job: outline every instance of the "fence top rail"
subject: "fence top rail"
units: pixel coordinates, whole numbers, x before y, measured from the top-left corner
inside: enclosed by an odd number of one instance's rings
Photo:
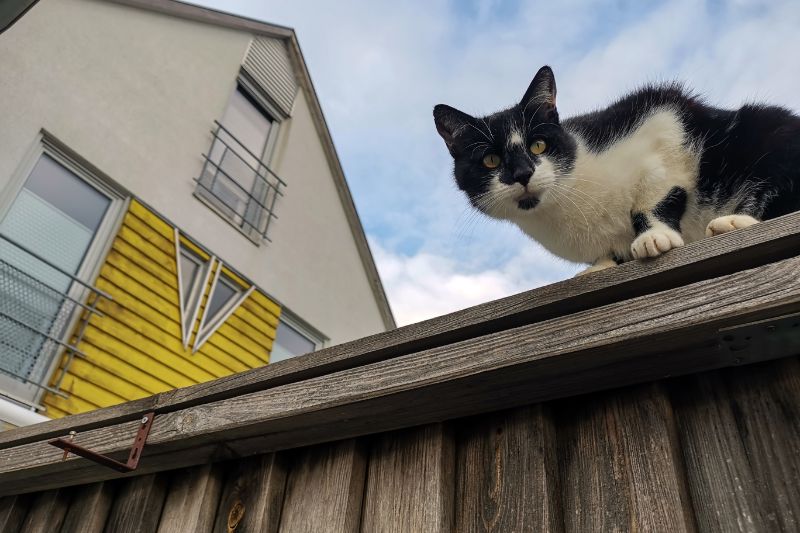
[[[62,436],[73,430],[80,432],[135,420],[146,412],[169,413],[288,385],[409,355],[562,317],[758,267],[800,255],[800,213],[793,213],[746,229],[703,240],[672,251],[655,260],[645,262],[635,261],[586,276],[567,280],[446,315],[212,381],[166,392],[131,402],[0,433],[0,450]],[[594,315],[595,325],[601,328],[604,324],[603,315]]]
[[[794,355],[800,351],[800,256],[583,311],[312,378],[155,415],[137,475],[379,433],[609,389],[691,373]],[[0,496],[95,482],[115,478],[122,474],[86,459],[71,456],[64,462],[61,452],[43,440],[0,450]],[[118,461],[128,454],[140,419],[78,432],[73,443]]]

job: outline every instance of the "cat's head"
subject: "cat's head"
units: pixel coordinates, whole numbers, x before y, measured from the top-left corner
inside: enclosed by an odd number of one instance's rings
[[[558,194],[548,194],[548,190],[554,188],[559,177],[569,173],[574,165],[576,147],[575,140],[561,128],[556,107],[556,87],[553,71],[545,65],[537,73],[520,102],[513,107],[482,118],[476,118],[446,105],[437,105],[434,109],[434,117],[437,129],[454,160],[454,174],[459,188],[464,191],[474,206],[492,217],[506,219],[515,218],[550,202],[557,202]]]

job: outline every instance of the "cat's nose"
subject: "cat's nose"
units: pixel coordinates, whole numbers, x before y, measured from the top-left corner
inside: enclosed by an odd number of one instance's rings
[[[533,169],[530,167],[522,167],[514,170],[512,177],[513,177],[513,182],[519,183],[524,186],[527,186],[533,173]]]

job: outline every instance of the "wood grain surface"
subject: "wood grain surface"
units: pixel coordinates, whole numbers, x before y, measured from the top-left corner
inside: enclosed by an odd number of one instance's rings
[[[166,392],[131,402],[0,433],[0,449],[66,434],[71,430],[82,431],[134,419],[151,410],[163,413],[299,381],[436,347],[533,323],[731,273],[791,257],[800,253],[800,212],[758,224],[746,229],[699,241],[672,251],[653,261],[634,261],[590,275],[567,280],[460,311],[259,368],[200,384]]]
[[[277,533],[279,527],[287,477],[287,462],[284,454],[266,454],[239,460],[219,463],[226,472],[223,491],[219,504],[213,531],[217,533],[229,533],[229,527],[233,525],[234,531],[244,532]]]
[[[359,531],[365,480],[367,455],[363,442],[350,439],[339,442],[315,446],[299,451],[289,474],[279,529],[280,533],[355,533]]]
[[[220,465],[213,465],[207,464],[171,473],[168,491],[158,524],[158,533],[180,533],[184,532],[203,533],[209,533],[213,530],[214,521],[221,491],[223,471]]]
[[[557,467],[558,462],[556,437],[552,414],[548,406],[539,405],[474,417],[459,421],[455,509],[456,517],[456,531],[487,533],[560,532],[564,530]]]
[[[212,445],[223,443],[228,452],[247,455],[412,426],[675,375],[750,362],[716,347],[718,328],[800,310],[800,259],[793,259],[515,329],[340,372],[158,416],[154,422],[142,463],[155,470],[173,467],[176,460],[188,461],[186,450],[197,454],[198,463],[209,459],[201,453],[204,445],[211,445],[208,454],[218,453]],[[34,443],[0,451],[0,493],[112,478],[114,473],[78,458],[65,461],[45,443]],[[75,441],[103,453],[127,451],[136,423],[125,423],[79,434]]]
[[[431,533],[448,533],[453,531],[455,464],[454,438],[449,427],[442,424],[435,424],[417,428],[382,434],[373,441],[370,457],[361,529],[362,533],[403,533],[411,531],[423,531]]]
[[[626,390],[593,395],[563,402],[556,411],[556,419],[566,421],[558,427],[560,479],[562,488],[565,532],[607,531],[692,532],[695,528],[690,501],[681,466],[675,459],[680,455],[671,407],[665,392],[655,385],[645,385]]]

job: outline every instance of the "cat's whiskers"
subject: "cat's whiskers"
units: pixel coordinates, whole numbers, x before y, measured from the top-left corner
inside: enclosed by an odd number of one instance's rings
[[[556,189],[567,195],[579,195],[576,199],[586,204],[587,207],[591,208],[595,215],[602,219],[603,213],[607,219],[612,218],[608,210],[603,206],[601,202],[587,193],[578,189],[569,187],[567,185],[556,182],[550,186]]]
[[[585,222],[587,231],[591,228],[589,221],[584,212],[577,203],[572,200],[567,194],[562,193],[564,198],[569,201],[582,216]],[[555,192],[557,188],[550,189]]]

